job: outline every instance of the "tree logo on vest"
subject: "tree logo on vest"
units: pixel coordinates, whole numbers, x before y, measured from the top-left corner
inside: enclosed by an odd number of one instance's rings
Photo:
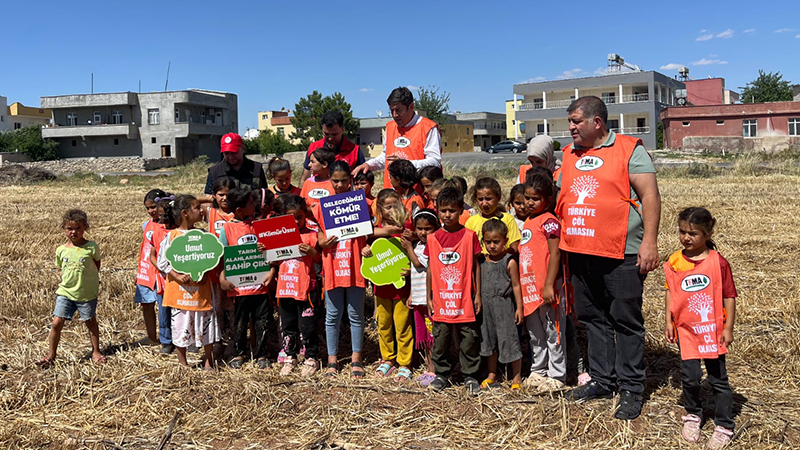
[[[394,141],[394,147],[402,149],[408,147],[411,143],[411,141],[407,138],[403,136],[398,136]]]
[[[299,268],[300,266],[300,262],[296,259],[290,259],[283,262],[287,269],[287,274],[293,274],[295,269]]]
[[[519,252],[520,255],[519,260],[520,267],[523,274],[527,274],[531,265],[532,259],[533,254],[531,249],[527,247],[520,247]],[[530,230],[526,230],[530,234]]]
[[[575,168],[581,171],[592,171],[599,168],[603,166],[604,162],[602,159],[596,156],[584,156],[576,161]]]
[[[438,258],[441,263],[445,265],[450,265],[454,264],[459,261],[460,261],[461,257],[459,253],[455,251],[443,251],[439,253]]]
[[[524,245],[528,243],[531,239],[532,238],[532,234],[531,230],[527,229],[523,229],[521,233],[521,236],[520,245]]]
[[[577,196],[576,204],[584,204],[584,201],[588,198],[590,199],[595,197],[599,184],[593,176],[589,175],[584,175],[575,179],[570,189],[571,193]]]
[[[330,191],[326,189],[322,188],[315,188],[317,189],[312,189],[308,194],[310,198],[317,199],[323,198],[329,196],[330,196]]]
[[[237,243],[237,245],[253,244],[257,243],[257,239],[256,235],[252,234],[247,234],[238,238]]]
[[[713,298],[705,293],[696,293],[689,298],[688,303],[688,310],[697,314],[700,316],[701,322],[709,322],[712,320],[708,317],[713,311]]]
[[[707,275],[700,274],[687,275],[682,281],[680,285],[681,289],[685,292],[697,292],[702,290],[706,288],[710,285],[710,279]]]
[[[447,266],[442,269],[441,274],[441,280],[447,284],[447,288],[444,290],[450,291],[454,291],[453,285],[461,281],[461,273],[457,267],[453,266]]]
[[[152,240],[153,230],[148,230],[145,234],[145,239],[146,241],[150,241]]]

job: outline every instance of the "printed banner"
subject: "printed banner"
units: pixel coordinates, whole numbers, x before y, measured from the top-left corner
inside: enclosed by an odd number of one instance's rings
[[[224,247],[214,235],[197,229],[193,229],[173,240],[166,252],[165,256],[174,270],[180,273],[187,274],[196,282],[200,281],[204,274],[213,269],[218,265],[223,254]]]
[[[304,256],[299,250],[299,246],[302,242],[294,217],[290,215],[285,215],[272,218],[256,221],[252,223],[256,233],[258,241],[266,247],[266,257],[269,262],[296,258]]]
[[[378,238],[371,246],[371,250],[374,256],[362,259],[361,273],[365,278],[380,286],[392,284],[398,289],[403,287],[406,282],[406,278],[402,274],[403,269],[410,269],[410,261],[402,248],[401,241],[397,238]]]
[[[320,200],[321,213],[327,238],[336,236],[341,240],[370,235],[373,230],[364,190],[347,192],[326,197]]]
[[[225,276],[236,288],[255,285],[259,285],[264,282],[270,270],[270,265],[264,253],[258,251],[257,244],[245,244],[247,245],[229,246],[224,248],[225,264]]]

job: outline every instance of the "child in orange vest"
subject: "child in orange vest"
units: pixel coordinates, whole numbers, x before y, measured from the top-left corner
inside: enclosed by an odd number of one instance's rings
[[[293,195],[283,195],[276,203],[275,211],[277,215],[290,215],[294,217],[302,242],[299,247],[302,257],[280,261],[279,265],[276,292],[286,355],[280,374],[284,376],[289,375],[297,365],[301,334],[305,350],[305,359],[301,373],[304,378],[313,375],[318,369],[317,355],[319,350],[319,341],[317,333],[317,319],[315,310],[318,306],[316,273],[314,263],[321,263],[321,258],[317,246],[317,233],[306,226],[310,214],[307,209],[306,202],[302,197]]]
[[[515,220],[518,228],[521,232],[527,219],[529,214],[525,200],[525,184],[516,184],[511,190],[509,194],[509,198],[506,206],[509,212],[513,214]]]
[[[716,405],[714,421],[716,428],[708,443],[709,449],[722,449],[730,443],[734,427],[732,408],[733,400],[725,363],[728,347],[733,341],[733,331],[735,319],[735,301],[737,294],[729,262],[716,251],[712,237],[715,220],[705,208],[693,207],[683,210],[678,217],[679,238],[684,249],[673,253],[663,266],[668,289],[665,302],[665,337],[671,343],[679,343],[682,362],[681,366],[684,404],[687,414],[683,419],[682,437],[689,442],[698,443],[701,437],[702,406],[700,397],[702,372],[701,359],[705,362],[707,380],[713,391]]]
[[[302,190],[301,188],[292,185],[292,172],[290,164],[288,160],[278,157],[274,157],[268,164],[268,176],[276,183],[268,189],[276,196],[280,196],[288,194],[295,195],[300,195]]]
[[[515,254],[518,250],[520,238],[520,232],[515,220],[512,215],[502,210],[500,203],[502,196],[502,190],[497,180],[489,177],[482,177],[477,179],[475,184],[470,191],[470,199],[472,203],[478,211],[478,213],[470,217],[466,222],[464,226],[478,234],[479,241],[482,240],[482,226],[487,220],[494,219],[498,219],[506,224],[508,231],[508,236],[507,249],[511,248]]]
[[[322,259],[326,316],[325,319],[328,360],[325,373],[326,377],[334,376],[338,370],[338,353],[339,333],[343,315],[346,308],[350,327],[352,353],[351,358],[351,377],[356,378],[363,378],[365,374],[361,355],[363,338],[364,320],[365,280],[361,273],[361,264],[362,252],[366,245],[366,237],[362,236],[350,239],[340,240],[335,236],[328,239],[318,203],[315,215],[319,226],[318,239],[319,245],[322,249]],[[334,194],[349,192],[351,187],[351,170],[346,161],[335,161],[330,167],[330,180],[334,188]]]
[[[434,208],[433,201],[429,192],[431,187],[436,180],[443,179],[444,177],[441,167],[437,166],[426,166],[418,170],[419,187],[422,191],[423,200],[425,201],[425,208],[432,209]]]
[[[335,152],[321,148],[313,151],[309,159],[312,176],[304,182],[300,196],[304,198],[308,207],[309,211],[313,209],[314,205],[318,204],[320,198],[331,196],[334,190],[330,182],[330,166],[335,160]],[[313,220],[313,216],[308,218]]]
[[[67,320],[71,320],[76,311],[80,314],[80,318],[86,325],[89,331],[92,350],[92,361],[96,364],[106,363],[106,359],[100,351],[99,336],[99,328],[96,316],[97,298],[99,288],[100,252],[97,244],[84,238],[85,231],[89,229],[88,217],[82,210],[71,209],[63,217],[62,225],[68,241],[56,249],[56,263],[62,271],[62,279],[56,291],[56,303],[52,317],[52,324],[48,339],[49,343],[48,355],[37,362],[39,366],[50,367],[55,361],[62,330]]]
[[[444,188],[437,197],[438,215],[443,227],[428,237],[425,252],[429,262],[427,276],[427,304],[433,323],[434,342],[432,356],[436,377],[429,386],[438,393],[448,386],[453,367],[448,357],[449,349],[454,342],[458,342],[461,370],[465,378],[465,386],[469,394],[476,395],[480,392],[480,386],[476,378],[480,369],[480,327],[475,318],[482,310],[481,291],[481,275],[475,260],[481,253],[481,247],[476,234],[459,223],[458,219],[463,209],[463,195],[456,188]]]
[[[226,199],[228,192],[232,189],[236,188],[236,180],[230,177],[221,177],[216,180],[212,187],[212,204],[206,207],[206,220],[212,233],[218,237],[221,229],[224,223],[230,220],[233,216],[232,210],[228,207]]]
[[[161,344],[160,354],[169,354],[173,352],[175,348],[172,342],[171,333],[171,318],[172,312],[171,308],[164,306],[163,301],[164,287],[166,283],[165,276],[158,268],[158,255],[161,243],[170,230],[175,229],[177,226],[164,212],[170,202],[174,200],[175,196],[167,192],[165,197],[159,197],[155,199],[158,220],[160,226],[154,229],[149,241],[151,248],[148,262],[155,268],[156,276],[156,285],[155,290],[156,294],[160,300],[158,313],[159,333],[159,338]]]
[[[277,274],[276,268],[272,266],[263,284],[236,288],[226,277],[224,268],[220,273],[219,282],[222,290],[226,291],[228,297],[234,298],[234,342],[236,353],[229,365],[234,368],[241,368],[246,358],[248,347],[247,333],[252,319],[254,326],[255,344],[252,354],[252,359],[256,360],[259,369],[266,369],[270,366],[267,356],[267,336],[275,330],[269,330],[272,299],[267,287]],[[255,214],[256,207],[253,193],[248,187],[230,190],[226,199],[234,215],[232,220],[225,223],[220,231],[220,242],[225,246],[251,244],[258,240],[250,218]],[[263,244],[257,243],[258,251],[263,253],[266,249]]]
[[[178,226],[167,234],[161,242],[158,257],[158,267],[166,276],[163,304],[172,309],[171,323],[173,343],[177,349],[179,364],[188,365],[186,356],[187,348],[191,345],[204,348],[204,370],[214,370],[213,344],[220,340],[220,333],[214,308],[215,300],[212,291],[210,278],[208,273],[198,282],[194,282],[189,275],[176,272],[166,258],[166,253],[174,239],[195,228],[194,224],[202,220],[202,208],[197,199],[190,195],[178,195],[174,200],[169,202],[164,211]]]
[[[135,303],[141,305],[147,337],[138,342],[143,345],[155,345],[159,339],[156,333],[156,318],[155,305],[158,304],[160,311],[162,298],[156,293],[157,281],[157,268],[151,264],[149,259],[152,247],[151,240],[156,228],[163,227],[159,222],[157,200],[168,195],[160,189],[154,189],[147,192],[144,198],[144,206],[150,218],[142,226],[142,240],[140,246],[136,280]],[[168,344],[172,341],[167,337],[166,343],[162,337],[162,344]]]
[[[488,254],[479,259],[481,284],[481,297],[483,316],[481,324],[481,356],[487,358],[488,376],[481,384],[481,389],[487,389],[497,382],[498,361],[503,364],[511,364],[512,378],[510,390],[519,390],[521,386],[521,368],[522,356],[517,328],[524,321],[522,298],[519,277],[519,269],[517,263],[506,250],[507,226],[499,220],[487,220],[482,227],[483,245]]]
[[[527,329],[530,336],[533,356],[530,377],[525,381],[527,386],[543,392],[564,388],[566,379],[565,343],[563,322],[566,315],[563,290],[559,286],[558,280],[561,274],[561,266],[559,246],[561,231],[561,224],[552,212],[555,205],[555,186],[551,177],[539,175],[526,179],[525,200],[530,214],[524,225],[519,253],[520,280],[522,285],[523,309]]]

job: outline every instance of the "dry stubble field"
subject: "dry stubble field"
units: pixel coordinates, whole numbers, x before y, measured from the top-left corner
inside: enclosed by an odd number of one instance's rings
[[[646,401],[642,416],[629,424],[612,418],[614,400],[600,400],[577,406],[556,398],[516,394],[500,388],[472,400],[456,387],[436,396],[415,386],[378,381],[371,378],[353,384],[346,375],[328,379],[279,378],[276,371],[260,372],[250,364],[242,370],[222,369],[214,374],[178,367],[175,357],[160,357],[155,347],[141,348],[130,345],[142,337],[141,313],[132,305],[134,269],[144,212],[140,200],[150,187],[161,187],[173,192],[199,192],[205,174],[198,164],[168,178],[150,179],[131,178],[126,185],[113,178],[82,177],[23,186],[0,186],[0,261],[4,269],[0,297],[0,448],[319,448],[691,448],[680,440],[680,379],[678,350],[663,340],[663,274],[655,272],[647,279],[645,296],[647,380]],[[706,205],[718,219],[716,238],[721,252],[730,260],[739,292],[735,341],[727,364],[735,397],[737,432],[733,448],[759,449],[800,447],[800,301],[798,219],[800,212],[800,177],[795,165],[778,164],[766,169],[746,162],[724,172],[704,166],[660,172],[659,179],[664,204],[659,244],[662,260],[679,247],[674,227],[678,209],[691,205]],[[98,242],[104,254],[99,312],[102,345],[109,359],[104,367],[90,364],[86,328],[77,321],[65,327],[57,366],[43,371],[33,364],[46,353],[48,329],[59,275],[52,262],[55,248],[65,240],[59,227],[61,214],[69,207],[85,208],[93,225],[87,237]],[[516,171],[495,171],[507,193]],[[373,333],[367,348],[368,364],[377,360]],[[166,445],[161,447],[173,418],[177,418]],[[703,432],[707,438],[714,426],[707,422]],[[474,180],[476,169],[463,174]]]

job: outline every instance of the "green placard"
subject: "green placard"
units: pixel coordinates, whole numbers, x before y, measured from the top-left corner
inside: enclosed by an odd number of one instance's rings
[[[270,269],[269,261],[268,263],[264,252],[259,252],[257,248],[257,244],[244,244],[246,245],[228,246],[224,248],[225,264],[225,275],[227,279],[237,287],[259,284],[265,279]]]
[[[401,241],[397,238],[379,238],[371,245],[371,249],[373,256],[362,260],[361,273],[365,278],[380,286],[392,284],[398,289],[404,287],[407,279],[402,275],[403,269],[410,269],[410,261],[402,248]]]
[[[188,274],[196,282],[200,281],[204,274],[213,269],[218,265],[223,254],[224,247],[213,234],[194,229],[182,235],[175,238],[171,243],[165,254],[166,259],[170,262],[173,269],[179,273]]]

